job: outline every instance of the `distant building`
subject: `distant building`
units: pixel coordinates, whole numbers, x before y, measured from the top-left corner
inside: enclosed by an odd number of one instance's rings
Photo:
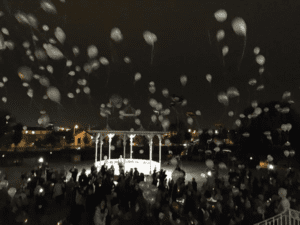
[[[74,136],[74,142],[73,146],[77,148],[78,147],[80,147],[91,146],[93,142],[93,136],[86,132],[87,131],[80,130],[82,131],[77,131]],[[84,142],[85,135],[87,138],[88,142],[86,145]]]

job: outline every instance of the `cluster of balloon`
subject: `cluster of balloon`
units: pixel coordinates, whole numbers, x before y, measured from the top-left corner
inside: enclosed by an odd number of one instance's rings
[[[157,40],[157,38],[155,34],[150,32],[151,31],[144,31],[143,35],[144,39],[146,42],[148,44],[152,46],[151,57],[151,66],[153,62],[154,50],[154,44]]]
[[[145,181],[140,182],[139,184],[139,188],[142,190],[144,199],[146,200],[149,205],[148,210],[147,216],[151,216],[150,210],[150,206],[154,204],[155,202],[158,190],[158,189],[159,188],[152,184],[153,180],[152,176],[147,175],[145,179],[146,179],[146,183]]]
[[[156,90],[155,85],[155,84],[152,80],[149,84],[149,91],[153,94],[154,94]]]
[[[214,167],[214,163],[211,159],[207,159],[205,163],[206,163],[206,166],[210,169],[212,169]]]

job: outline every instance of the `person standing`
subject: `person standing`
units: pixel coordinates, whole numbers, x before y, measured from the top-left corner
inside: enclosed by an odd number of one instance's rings
[[[71,175],[73,179],[74,182],[77,182],[78,169],[74,166],[73,167],[70,171],[70,173],[73,175]]]
[[[124,160],[126,160],[122,158],[122,155],[120,155],[120,157],[118,161],[119,167],[119,173],[120,175],[121,170],[124,170]]]
[[[65,185],[62,180],[63,179],[59,179],[58,184],[57,182],[54,186],[53,193],[53,198],[55,198],[56,203],[61,206],[62,204],[63,198],[64,200],[64,195]]]

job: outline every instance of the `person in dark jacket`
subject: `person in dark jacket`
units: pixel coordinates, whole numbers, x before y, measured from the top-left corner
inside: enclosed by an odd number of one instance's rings
[[[72,175],[73,181],[76,182],[77,182],[78,169],[74,166],[73,167],[70,171],[70,172]]]
[[[195,178],[193,178],[192,181],[192,185],[194,192],[197,192],[197,181],[196,183]]]
[[[86,170],[84,169],[83,168],[81,175],[79,177],[79,185],[82,187],[84,187],[88,185],[88,178],[86,174]]]

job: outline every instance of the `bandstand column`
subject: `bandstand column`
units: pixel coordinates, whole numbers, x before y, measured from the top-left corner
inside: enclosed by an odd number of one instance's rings
[[[111,158],[111,144],[112,138],[116,135],[114,133],[110,133],[108,134],[109,140],[109,161]]]
[[[99,133],[94,136],[95,138],[95,167],[98,159],[98,145],[100,134]]]
[[[161,135],[157,135],[159,139],[159,160],[160,170],[161,168],[161,146],[162,136]]]
[[[102,148],[104,136],[101,134],[100,135],[99,141],[100,143],[100,169],[101,167],[102,153]]]
[[[131,134],[129,135],[130,141],[130,159],[132,159],[132,150],[133,142],[133,138],[137,135],[133,134]]]
[[[147,137],[149,141],[149,152],[150,166],[150,175],[152,171],[152,164],[151,166],[152,162],[152,151],[153,139],[153,135],[152,134],[148,134]]]
[[[126,144],[127,138],[126,134],[124,134],[123,139],[123,152],[124,164],[125,162],[126,154],[125,156],[126,150]]]

